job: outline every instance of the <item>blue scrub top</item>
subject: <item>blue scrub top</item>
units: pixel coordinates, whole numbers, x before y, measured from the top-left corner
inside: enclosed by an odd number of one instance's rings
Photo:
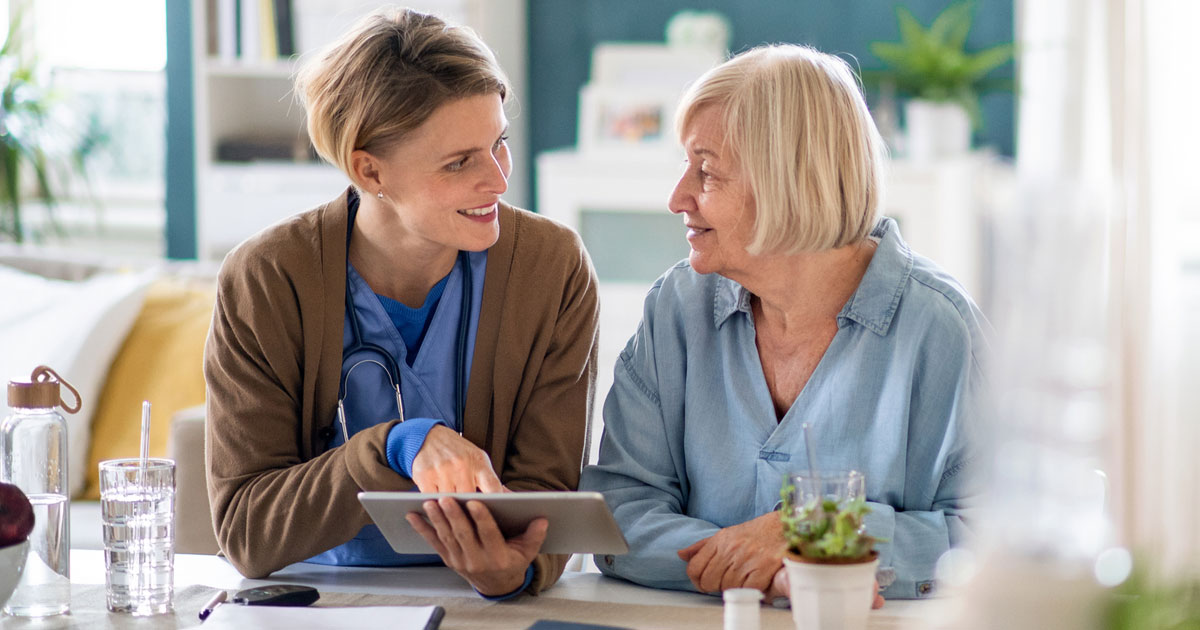
[[[407,348],[398,330],[376,295],[354,268],[347,261],[347,284],[354,300],[354,313],[347,312],[345,317],[357,316],[364,343],[377,345],[391,353],[400,369],[401,390],[406,418],[431,418],[444,420],[461,433],[463,420],[457,417],[456,394],[458,331],[465,271],[470,271],[472,280],[471,305],[467,330],[465,376],[469,380],[483,292],[487,252],[468,252],[470,270],[464,270],[460,261],[456,260],[411,367]],[[382,368],[372,363],[358,365],[347,382],[344,403],[348,431],[351,436],[362,430],[398,417],[395,398],[388,376]],[[399,566],[442,562],[436,554],[399,554],[393,551],[376,526],[367,524],[352,540],[306,560],[318,564],[370,566]],[[342,376],[363,359],[374,359],[386,365],[374,352],[360,352],[349,355],[343,353]],[[335,419],[331,449],[344,443],[340,425]],[[343,349],[348,352],[353,341],[348,319],[344,329]],[[462,383],[464,395],[468,383]]]

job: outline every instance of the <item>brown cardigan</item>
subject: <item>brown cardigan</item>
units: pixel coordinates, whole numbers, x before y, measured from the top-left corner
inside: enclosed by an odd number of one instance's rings
[[[347,194],[337,200],[296,216],[249,239],[226,257],[219,276],[216,308],[205,351],[204,369],[207,386],[206,458],[208,487],[216,533],[222,551],[244,576],[258,578],[352,539],[370,520],[355,496],[360,490],[401,491],[414,489],[413,483],[387,466],[385,440],[393,420],[356,433],[344,446],[323,452],[321,431],[334,423],[342,361],[347,245]],[[463,435],[489,455],[500,480],[513,490],[575,490],[579,480],[596,375],[598,301],[595,272],[577,234],[555,222],[500,203],[500,239],[489,249],[481,310],[467,394]],[[530,591],[536,593],[557,581],[567,556],[538,555]]]

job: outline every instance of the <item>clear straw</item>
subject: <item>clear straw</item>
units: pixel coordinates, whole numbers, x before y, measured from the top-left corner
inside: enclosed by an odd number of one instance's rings
[[[140,449],[139,476],[139,483],[140,489],[144,491],[144,487],[145,471],[148,465],[149,436],[150,430],[151,406],[150,401],[143,401],[142,407],[141,426]]]
[[[818,468],[816,464],[815,451],[813,441],[810,437],[810,425],[807,423],[803,423],[802,428],[803,442],[804,440],[808,460],[809,472],[810,476],[815,482],[817,478],[817,472]]]
[[[807,455],[808,463],[811,494],[817,502],[818,507],[822,505],[821,488],[815,456],[815,449],[810,433],[810,424],[806,422],[802,424],[802,434]]]
[[[146,510],[150,509],[146,500],[149,496],[146,483],[146,471],[148,467],[148,459],[151,407],[149,400],[144,400],[142,406],[140,446],[140,457],[138,475],[137,499],[134,503],[134,516],[135,520],[144,515]],[[135,583],[136,592],[143,592],[146,586],[146,565],[148,558],[144,552],[133,553],[133,563],[137,565]],[[143,525],[141,528],[134,527],[134,536],[142,538],[140,548],[144,550],[152,534],[150,528]]]

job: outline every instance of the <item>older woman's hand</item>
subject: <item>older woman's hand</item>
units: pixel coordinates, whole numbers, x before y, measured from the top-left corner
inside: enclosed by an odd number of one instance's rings
[[[412,480],[421,492],[473,492],[477,490],[484,492],[503,492],[503,487],[492,467],[489,455],[453,430],[441,425],[436,425],[427,434],[425,441],[412,463]]]
[[[429,522],[413,511],[406,516],[407,521],[432,546],[448,567],[466,579],[477,591],[486,596],[506,595],[518,589],[524,582],[526,572],[545,539],[549,521],[543,518],[533,520],[522,534],[505,540],[488,509],[480,501],[466,501],[466,513],[455,498],[444,497],[436,501],[427,501],[422,505]]]
[[[719,592],[730,588],[747,587],[767,591],[781,566],[784,547],[781,524],[777,512],[770,512],[747,522],[722,529],[715,534],[678,551],[678,556],[687,563],[687,575],[700,592]]]

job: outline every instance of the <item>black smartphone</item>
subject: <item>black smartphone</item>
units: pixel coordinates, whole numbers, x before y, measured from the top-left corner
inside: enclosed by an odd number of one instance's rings
[[[317,601],[320,597],[318,591],[313,587],[298,585],[288,585],[280,584],[251,588],[238,591],[229,602],[233,604],[275,606],[307,606]]]

